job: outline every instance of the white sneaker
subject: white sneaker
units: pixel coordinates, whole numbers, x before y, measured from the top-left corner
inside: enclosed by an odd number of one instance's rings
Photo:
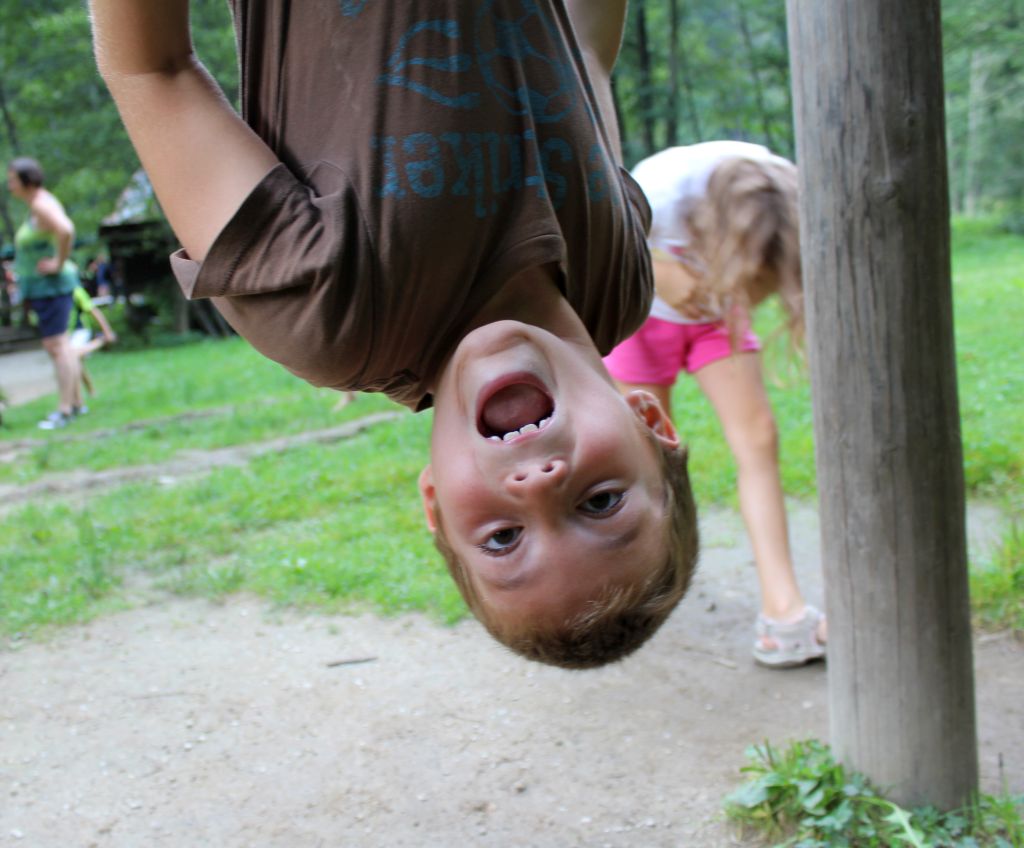
[[[59,411],[55,411],[42,420],[38,422],[37,427],[43,430],[53,430],[65,427],[72,420],[71,416]]]

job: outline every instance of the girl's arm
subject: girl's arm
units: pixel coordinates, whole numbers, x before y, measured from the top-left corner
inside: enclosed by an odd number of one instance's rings
[[[58,253],[52,257],[44,257],[37,262],[36,271],[41,274],[48,275],[59,273],[70,254],[74,237],[74,225],[59,202],[49,192],[39,191],[31,205],[31,212],[39,230],[54,233]]]
[[[663,255],[655,249],[652,253],[652,264],[656,292],[659,298],[686,318],[693,320],[716,320],[716,316],[709,314],[707,307],[707,295],[702,277],[692,271],[677,259]]]
[[[98,68],[116,103],[130,137],[172,227],[191,258],[201,262],[216,237],[254,187],[279,160],[237,114],[193,53],[188,20],[188,0],[90,0],[94,47]]]

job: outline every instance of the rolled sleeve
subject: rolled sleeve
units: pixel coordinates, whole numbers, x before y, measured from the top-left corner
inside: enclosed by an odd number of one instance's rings
[[[347,228],[355,224],[344,220],[345,201],[333,196],[318,197],[282,164],[277,164],[254,188],[216,239],[202,263],[191,259],[183,249],[171,255],[172,270],[185,296],[190,299],[234,297],[272,292],[296,286],[314,284],[338,266]]]

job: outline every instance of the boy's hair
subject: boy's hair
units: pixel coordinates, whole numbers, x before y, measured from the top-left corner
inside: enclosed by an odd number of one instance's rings
[[[434,541],[467,605],[492,636],[511,650],[529,659],[570,669],[594,668],[623,658],[637,649],[655,633],[687,592],[694,572],[698,548],[696,509],[687,469],[687,452],[685,448],[668,448],[656,439],[650,429],[638,421],[639,425],[659,456],[664,482],[665,520],[668,552],[662,565],[642,582],[632,586],[610,588],[571,617],[554,626],[510,627],[495,617],[479,595],[471,577],[445,536],[441,512],[435,511]]]
[[[787,326],[793,343],[798,345],[803,335],[804,310],[799,239],[798,180],[796,166],[780,157],[769,159],[732,158],[722,162],[713,171],[704,197],[688,212],[685,223],[691,235],[693,249],[706,265],[707,297],[715,312],[723,316],[735,344],[751,308],[771,294],[778,294],[787,316]]]
[[[39,163],[34,159],[27,157],[17,157],[10,163],[9,168],[18,178],[22,185],[29,188],[36,188],[41,187],[44,183],[44,173]]]

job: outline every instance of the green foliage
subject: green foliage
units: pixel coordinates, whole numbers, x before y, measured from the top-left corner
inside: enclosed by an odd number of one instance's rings
[[[740,138],[760,142],[791,158],[794,154],[784,0],[739,0],[726,4],[704,0],[695,2],[634,0],[615,77],[616,92],[620,107],[626,161],[632,163],[664,147],[722,138]]]
[[[616,77],[626,161],[630,164],[664,146],[721,138],[740,138],[761,142],[789,157],[794,155],[785,0],[692,0],[633,0]],[[68,207],[81,235],[88,239],[138,165],[113,106],[94,68],[85,5],[79,0],[39,0],[30,4],[0,0],[0,96],[5,118],[0,124],[0,156],[6,161],[15,153],[38,157],[52,176],[52,188]],[[1024,75],[1019,45],[1024,19],[1023,0],[943,0],[947,126],[953,207],[971,213],[987,210],[1000,214],[1008,226],[1024,228],[1024,147],[1016,142],[1024,133]],[[192,0],[191,12],[197,52],[234,101],[238,90],[234,43],[226,4],[220,0]],[[0,216],[6,229],[21,212],[0,192]]]
[[[47,185],[66,206],[80,236],[87,239],[97,231],[100,220],[112,211],[117,197],[139,165],[94,62],[86,5],[79,0],[42,0],[28,4],[11,0],[0,0],[0,104],[3,114],[0,123],[0,159],[5,163],[18,154],[39,159],[47,175]],[[234,99],[238,88],[233,36],[227,6],[222,0],[192,0],[191,9],[197,51]],[[2,191],[0,210],[8,220],[0,222],[6,230],[24,211]],[[12,232],[0,232],[0,241],[11,241]]]
[[[633,0],[625,39],[615,77],[626,161],[631,164],[663,147],[721,138],[737,138],[760,142],[792,158],[794,153],[785,0],[692,0]],[[965,213],[996,212],[1011,231],[1024,232],[1024,147],[1015,142],[1024,134],[1024,63],[1021,59],[1020,34],[1024,24],[1024,4],[1019,0],[943,0],[947,135],[953,208]]]
[[[741,769],[750,779],[725,799],[727,816],[746,829],[753,830],[777,846],[797,848],[893,848],[900,845],[916,848],[1013,848],[1024,845],[1024,797],[982,795],[966,808],[944,814],[932,808],[907,810],[882,796],[865,777],[836,763],[827,746],[815,740],[794,742],[782,753],[768,743],[748,749],[750,764]]]
[[[1019,144],[1009,142],[1024,135],[1024,65],[1021,48],[1021,31],[1024,26],[1024,4],[1018,0],[945,0],[943,11],[947,128],[950,158],[950,183],[954,209],[972,216],[984,211],[996,212],[1012,230],[1024,234],[1024,152]]]

